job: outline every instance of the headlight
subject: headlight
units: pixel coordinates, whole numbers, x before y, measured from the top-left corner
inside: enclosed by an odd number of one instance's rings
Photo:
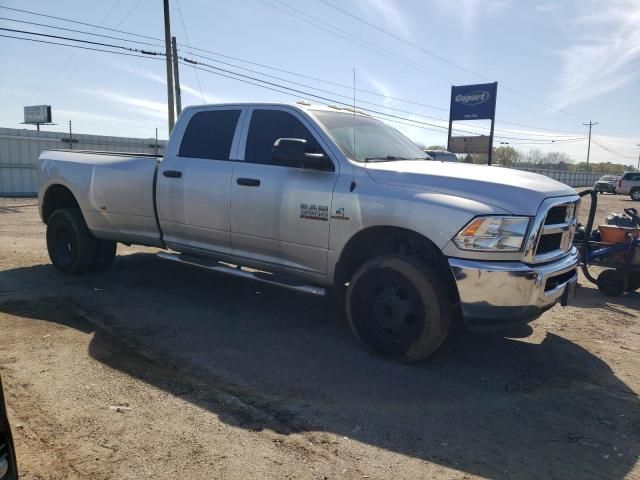
[[[491,216],[475,218],[456,235],[453,242],[462,250],[490,251],[515,252],[521,249],[528,228],[530,217]]]

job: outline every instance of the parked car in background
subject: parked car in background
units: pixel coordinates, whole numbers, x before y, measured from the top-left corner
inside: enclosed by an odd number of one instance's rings
[[[17,480],[18,477],[14,446],[8,420],[3,392],[1,378],[0,380],[0,480]]]
[[[615,191],[618,194],[629,195],[633,200],[640,201],[640,172],[625,172],[620,178],[617,183]]]
[[[618,177],[614,175],[606,175],[599,178],[597,182],[594,185],[593,189],[598,193],[616,193],[616,188],[618,180]]]
[[[437,161],[452,162],[458,162],[458,158],[454,153],[444,150],[424,150],[432,159]]]

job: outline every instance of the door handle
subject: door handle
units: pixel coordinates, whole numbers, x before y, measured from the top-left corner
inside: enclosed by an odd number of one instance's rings
[[[166,170],[162,172],[164,176],[170,178],[181,178],[182,176],[182,172],[180,171],[170,170]]]
[[[259,179],[245,178],[237,178],[237,184],[243,186],[247,186],[256,187],[260,186],[260,182],[261,183]]]

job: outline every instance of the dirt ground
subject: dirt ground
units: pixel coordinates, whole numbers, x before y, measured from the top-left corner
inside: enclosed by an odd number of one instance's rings
[[[350,334],[340,302],[335,298],[320,299],[161,261],[151,249],[120,246],[114,267],[104,274],[64,277],[50,265],[34,199],[0,200],[0,362],[22,479],[389,479],[473,479],[640,479],[640,293],[607,299],[583,280],[571,307],[555,307],[529,327],[504,335],[455,334],[429,362],[407,367],[384,361],[359,348]],[[603,196],[599,216],[633,205],[627,197]]]

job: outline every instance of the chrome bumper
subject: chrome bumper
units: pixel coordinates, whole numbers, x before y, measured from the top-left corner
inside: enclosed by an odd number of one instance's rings
[[[472,328],[494,327],[525,323],[533,320],[560,301],[566,289],[575,286],[577,278],[578,253],[574,246],[566,256],[556,261],[543,265],[529,265],[518,262],[487,262],[452,258],[448,260],[457,284],[465,323]]]

